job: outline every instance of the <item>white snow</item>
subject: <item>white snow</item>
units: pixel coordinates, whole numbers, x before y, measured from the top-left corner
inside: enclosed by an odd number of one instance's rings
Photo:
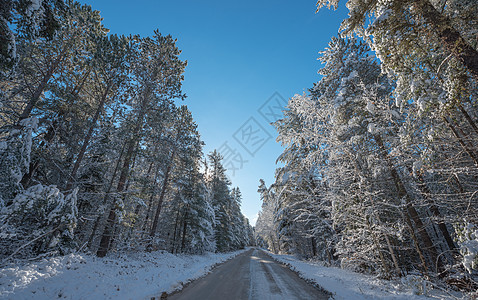
[[[356,300],[367,299],[402,300],[437,299],[459,299],[460,295],[452,296],[449,294],[436,289],[432,290],[431,283],[420,279],[418,276],[410,276],[400,281],[390,281],[379,279],[373,276],[356,273],[351,271],[334,267],[327,267],[321,262],[304,261],[290,255],[276,255],[268,252],[274,259],[285,264],[293,270],[299,273],[299,276],[307,280],[312,281],[333,294],[333,299],[339,300],[346,299],[352,299]]]
[[[478,268],[478,227],[464,220],[464,227],[459,229],[458,239],[458,243],[460,247],[460,252],[463,257],[463,265],[469,273],[472,273],[472,270]]]
[[[159,251],[148,253],[138,253],[100,258],[91,255],[75,254],[32,262],[22,265],[17,264],[0,269],[0,299],[117,299],[149,299],[153,297],[159,298],[163,292],[169,293],[182,289],[185,284],[206,274],[217,264],[234,257],[245,250],[224,254],[207,253],[203,255],[174,255],[164,251]],[[335,267],[327,267],[321,262],[304,261],[289,255],[276,255],[268,252],[274,259],[287,265],[304,279],[312,281],[333,294],[334,300],[351,299],[419,300],[434,299],[462,299],[460,295],[451,295],[432,288],[432,284],[416,276],[409,276],[401,280],[389,281]]]
[[[184,284],[207,274],[214,265],[225,261],[244,251],[240,251],[224,254],[207,253],[203,255],[175,255],[162,251],[124,255],[113,257],[99,258],[91,255],[77,254],[71,254],[66,256],[46,259],[37,262],[33,262],[20,266],[8,266],[0,269],[0,299],[55,299],[59,298],[72,299],[149,299],[153,297],[159,298],[164,291],[168,293],[182,289]]]
[[[376,124],[372,123],[369,123],[368,126],[368,132],[372,134],[376,134],[380,133],[380,131],[377,127]]]
[[[367,100],[366,109],[366,110],[372,114],[375,114],[377,110],[376,109],[375,105],[372,102],[368,101]]]
[[[40,10],[43,0],[30,0],[30,5],[27,6],[26,11],[27,16],[31,17],[35,12]]]
[[[382,12],[381,13],[376,19],[373,23],[372,26],[373,27],[377,26],[380,22],[383,22],[388,19],[393,12],[391,9],[387,9]]]

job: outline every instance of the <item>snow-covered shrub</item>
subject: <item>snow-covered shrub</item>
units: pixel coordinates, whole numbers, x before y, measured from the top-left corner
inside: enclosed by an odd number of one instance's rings
[[[463,257],[463,261],[462,263],[466,270],[471,274],[473,269],[478,269],[478,226],[469,222],[465,220],[464,223],[456,225],[455,229],[457,241],[460,248],[460,252]]]
[[[0,257],[4,258],[13,255],[20,254],[21,257],[30,257],[49,252],[56,252],[62,254],[67,253],[76,246],[74,242],[73,233],[77,223],[77,204],[76,206],[77,192],[76,188],[73,192],[66,196],[62,193],[54,186],[44,186],[40,184],[31,187],[24,191],[16,195],[11,204],[2,208],[0,212]]]
[[[336,252],[335,254],[341,256],[348,255],[345,257],[340,257],[340,268],[348,270],[359,273],[370,274],[374,273],[377,269],[376,265],[369,261],[351,252],[347,253]],[[336,244],[340,247],[341,243]]]
[[[36,185],[25,190],[20,182],[25,173],[29,171],[32,140],[32,133],[36,129],[38,121],[36,118],[28,118],[21,121],[19,128],[11,129],[0,141],[0,258],[6,258],[10,256],[31,257],[47,252],[55,252],[65,253],[75,246],[73,240],[73,232],[77,222],[77,189],[66,196],[55,186]]]
[[[28,171],[30,163],[30,157],[32,141],[32,133],[36,128],[39,121],[35,118],[28,118],[20,121],[21,129],[12,129],[4,136],[0,138],[0,209],[15,197],[15,195],[23,190],[20,182],[24,174]]]
[[[431,291],[433,287],[430,282],[426,280],[422,277],[417,275],[413,275],[411,274],[404,277],[403,277],[401,281],[404,286],[408,288],[412,289],[413,293],[417,295],[426,295]]]

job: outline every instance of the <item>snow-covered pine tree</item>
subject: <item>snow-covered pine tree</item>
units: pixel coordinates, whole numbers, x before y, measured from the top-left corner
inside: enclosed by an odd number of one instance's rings
[[[131,95],[132,105],[131,115],[132,127],[127,139],[124,155],[123,163],[119,170],[119,174],[116,192],[121,194],[125,191],[126,183],[129,175],[134,154],[138,147],[143,136],[145,123],[147,124],[150,113],[156,111],[157,107],[164,103],[172,102],[175,98],[184,99],[185,97],[181,90],[181,83],[186,63],[179,59],[180,50],[175,46],[175,41],[170,35],[166,36],[161,35],[157,29],[153,37],[142,38],[136,37],[137,45],[136,60],[132,62],[133,74],[132,82],[136,85],[131,89],[134,91]],[[106,255],[110,246],[111,239],[113,235],[116,219],[116,210],[121,207],[121,203],[112,203],[108,213],[105,228],[102,235],[97,255],[101,257]],[[168,77],[168,81],[163,79]]]
[[[255,239],[258,246],[266,247],[267,248],[275,253],[279,253],[280,249],[280,244],[279,244],[277,228],[274,219],[275,215],[277,214],[278,206],[274,193],[266,185],[264,179],[259,179],[260,184],[258,188],[258,192],[262,201],[261,211],[259,213],[258,218],[256,222],[255,229]]]
[[[109,35],[107,38],[99,36],[95,42],[96,48],[91,64],[91,75],[93,78],[90,88],[95,92],[91,96],[97,100],[93,102],[96,106],[90,120],[78,153],[75,158],[66,188],[68,190],[76,179],[77,174],[98,122],[101,116],[110,102],[114,101],[115,96],[117,100],[122,100],[120,96],[127,86],[127,80],[130,69],[129,63],[131,62],[130,40],[124,36]]]
[[[230,192],[230,182],[226,175],[226,170],[222,164],[222,156],[215,150],[208,155],[210,163],[210,172],[208,180],[208,184],[211,195],[211,203],[215,212],[215,222],[214,226],[217,251],[222,252],[228,251],[232,249],[231,217],[228,212],[228,208],[232,199]]]
[[[242,215],[240,207],[241,207],[242,195],[238,186],[231,189],[231,201],[229,209],[229,213],[231,216],[231,223],[232,245],[233,249],[242,249],[249,244],[248,235],[246,229],[244,220],[244,216]]]
[[[0,239],[1,251],[0,255],[3,262],[16,256],[25,257],[33,257],[44,254],[64,254],[76,248],[73,233],[77,223],[76,189],[66,197],[56,186],[46,186],[39,184],[24,190],[20,182],[22,177],[27,171],[29,166],[33,132],[36,128],[37,122],[36,118],[22,119],[20,129],[14,129],[3,135],[5,139],[1,141],[0,158],[1,193],[0,198],[0,226],[1,232]]]
[[[17,61],[17,47],[22,37],[26,36],[31,39],[51,39],[55,34],[57,29],[61,26],[57,17],[69,9],[66,5],[71,4],[70,0],[66,4],[61,0],[2,0],[0,3],[0,13],[2,17],[0,20],[0,76],[8,74],[15,65]]]
[[[73,3],[60,19],[62,26],[56,33],[54,39],[42,40],[35,40],[25,39],[18,46],[19,60],[16,76],[12,77],[8,84],[12,89],[7,90],[7,96],[11,99],[23,104],[15,110],[13,122],[34,115],[40,119],[38,131],[33,140],[32,153],[32,159],[28,171],[22,179],[22,184],[27,187],[37,182],[45,184],[54,184],[60,187],[64,187],[64,180],[68,178],[67,174],[71,157],[77,149],[81,133],[87,125],[88,120],[85,116],[91,102],[84,92],[90,82],[88,76],[91,69],[87,66],[93,55],[95,45],[94,38],[106,35],[106,30],[100,23],[99,13],[92,11],[90,6]]]

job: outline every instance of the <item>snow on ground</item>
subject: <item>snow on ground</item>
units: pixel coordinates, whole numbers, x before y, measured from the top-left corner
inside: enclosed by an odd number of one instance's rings
[[[214,265],[225,261],[246,250],[242,250],[224,254],[208,253],[204,255],[175,255],[162,251],[147,253],[138,253],[113,257],[99,258],[91,255],[77,254],[71,254],[66,256],[46,259],[19,266],[6,266],[0,270],[0,299],[95,299],[149,299],[154,296],[158,299],[162,292],[170,293],[181,289],[185,283],[203,276],[209,272]]]
[[[290,255],[278,255],[268,252],[268,254],[276,260],[285,264],[290,268],[298,273],[300,277],[315,283],[333,294],[332,298],[337,300],[348,299],[361,300],[361,299],[408,300],[453,299],[464,299],[464,296],[456,294],[452,295],[447,292],[432,288],[429,283],[422,281],[418,276],[414,277],[411,276],[402,281],[390,281],[378,279],[377,277],[356,273],[351,271],[334,267],[327,267],[321,262],[304,261]],[[422,294],[425,289],[425,295]]]

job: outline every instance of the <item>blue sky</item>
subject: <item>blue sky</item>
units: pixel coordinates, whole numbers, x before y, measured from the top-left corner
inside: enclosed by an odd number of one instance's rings
[[[317,14],[314,0],[283,1],[257,0],[230,1],[218,0],[195,1],[191,0],[174,1],[154,0],[103,0],[83,1],[101,12],[106,27],[114,34],[138,34],[149,37],[156,28],[163,34],[170,34],[178,40],[177,45],[182,51],[181,58],[188,61],[183,88],[188,97],[184,102],[192,112],[205,144],[205,154],[220,147],[228,158],[225,165],[236,168],[235,172],[230,171],[229,176],[233,184],[241,189],[243,196],[242,212],[253,222],[261,204],[257,189],[261,177],[268,185],[272,183],[276,166],[275,162],[282,149],[275,141],[277,135],[274,129],[268,122],[277,119],[276,113],[283,98],[287,100],[295,94],[304,92],[320,79],[317,72],[320,67],[318,52],[324,49],[332,36],[337,34],[340,23],[347,15],[345,7],[335,11],[323,9]]]

